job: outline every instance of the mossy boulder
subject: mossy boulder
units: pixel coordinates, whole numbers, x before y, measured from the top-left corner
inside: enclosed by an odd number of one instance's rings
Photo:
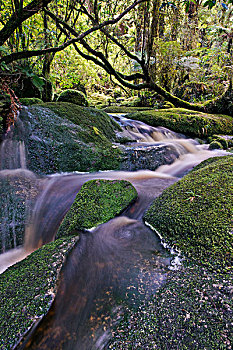
[[[61,102],[52,102],[30,106],[26,109],[22,109],[19,122],[17,122],[14,131],[14,139],[24,141],[26,149],[27,161],[27,167],[31,170],[38,174],[46,174],[58,172],[77,171],[91,171],[113,169],[117,169],[120,167],[121,155],[122,153],[118,147],[112,144],[116,140],[115,129],[120,130],[119,125],[115,122],[105,113],[93,108],[86,108],[69,103]],[[21,120],[23,121],[23,129],[21,129],[22,125]]]
[[[107,113],[124,113],[122,114],[133,113],[139,111],[143,111],[152,110],[152,108],[148,107],[136,107],[118,106],[109,106],[102,109]]]
[[[0,308],[0,348],[5,350],[12,349],[17,345],[25,334],[47,313],[56,294],[59,275],[61,269],[69,252],[74,246],[78,239],[77,237],[68,237],[70,238],[57,240],[42,247],[34,252],[25,259],[7,269],[4,273],[0,275],[0,297],[1,301]]]
[[[228,156],[206,162],[202,168],[201,166],[187,175],[178,182],[165,190],[161,196],[157,198],[145,214],[144,219],[157,230],[158,230],[165,240],[179,249],[192,258],[211,267],[216,266],[222,267],[227,269],[231,266],[233,258],[233,228],[232,224],[233,214],[232,200],[233,194],[233,157]]]
[[[30,106],[36,104],[40,104],[44,102],[39,98],[19,98],[20,103],[25,106]]]
[[[57,237],[60,237],[72,234],[78,230],[82,230],[89,229],[102,223],[106,222],[122,212],[125,209],[137,198],[137,193],[134,187],[129,182],[121,180],[92,180],[85,183],[77,195],[74,202],[71,207],[58,230]]]
[[[223,149],[223,147],[221,143],[219,141],[215,140],[216,141],[211,142],[209,146],[210,151],[211,150],[218,149]]]
[[[224,150],[228,149],[229,143],[227,139],[223,136],[219,135],[214,135],[210,137],[209,136],[208,141],[210,144],[214,142],[217,142],[221,144],[221,146],[220,148],[226,149]],[[214,149],[213,147],[212,149]]]
[[[57,100],[59,102],[67,102],[75,104],[81,106],[88,106],[88,102],[84,93],[83,92],[72,89],[66,89],[68,90],[64,90],[59,96]]]
[[[108,345],[108,349],[116,350],[147,349],[165,350],[212,349],[230,349],[232,340],[232,326],[231,328],[233,303],[232,292],[232,275],[224,273],[220,274],[216,271],[211,271],[202,266],[191,263],[188,265],[186,260],[185,266],[177,271],[170,272],[167,276],[166,281],[154,296],[147,301],[143,302],[135,311],[135,307],[126,307],[120,311],[125,313],[114,327],[113,332],[114,335]]]
[[[214,134],[233,134],[233,118],[229,116],[223,115],[218,115],[210,114],[177,108],[170,108],[168,109],[163,109],[132,113],[128,115],[129,118],[139,120],[153,126],[163,126],[173,130],[177,132],[182,133],[201,138],[211,136]]]

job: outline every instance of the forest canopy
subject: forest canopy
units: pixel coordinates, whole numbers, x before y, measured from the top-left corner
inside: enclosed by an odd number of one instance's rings
[[[19,0],[0,2],[1,15],[0,20],[0,64],[2,81],[9,79],[9,75],[22,74],[32,77],[35,84],[40,87],[43,82],[40,77],[44,77],[52,83],[56,92],[82,84],[88,91],[106,93],[112,98],[117,89],[123,94],[132,95],[137,91],[149,100],[153,93],[158,94],[176,106],[210,112],[232,114],[232,83],[233,67],[232,63],[233,15],[233,0],[222,1],[208,0],[164,1],[160,0],[114,1],[35,0],[31,1]]]

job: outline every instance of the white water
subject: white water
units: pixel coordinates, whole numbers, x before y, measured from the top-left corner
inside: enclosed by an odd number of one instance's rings
[[[24,259],[30,254],[32,253],[32,249],[31,251],[27,250],[23,247],[19,247],[15,248],[6,252],[6,253],[0,255],[0,274],[4,272],[7,268],[20,261]]]

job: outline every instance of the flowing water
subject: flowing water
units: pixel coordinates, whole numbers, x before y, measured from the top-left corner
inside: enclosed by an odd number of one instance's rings
[[[55,238],[56,232],[64,216],[69,209],[77,193],[85,182],[92,179],[122,179],[130,181],[135,187],[138,193],[138,200],[120,216],[96,228],[92,232],[80,233],[80,241],[69,257],[62,271],[57,295],[48,314],[35,329],[30,332],[18,349],[78,349],[83,350],[107,348],[108,341],[111,337],[111,328],[119,319],[122,315],[122,305],[136,306],[140,301],[150,297],[165,280],[170,268],[172,259],[152,230],[144,225],[142,219],[143,214],[155,197],[161,194],[163,190],[178,180],[178,176],[181,176],[199,162],[212,156],[222,155],[224,153],[208,151],[206,146],[200,146],[197,142],[188,139],[165,128],[153,128],[143,123],[130,120],[118,114],[116,118],[132,141],[129,147],[140,147],[171,145],[179,153],[179,157],[172,165],[165,165],[154,171],[143,170],[135,172],[119,171],[111,171],[95,173],[87,173],[57,174],[40,178],[26,169],[24,145],[21,143],[15,144],[11,141],[7,146],[4,142],[1,150],[2,164],[6,169],[0,171],[0,178],[9,178],[15,174],[19,177],[29,179],[34,185],[30,187],[29,196],[33,197],[30,213],[26,226],[24,246],[0,255],[0,263],[2,271],[14,262],[24,258],[26,254],[51,241]],[[18,156],[12,160],[4,161],[6,150],[15,148]]]

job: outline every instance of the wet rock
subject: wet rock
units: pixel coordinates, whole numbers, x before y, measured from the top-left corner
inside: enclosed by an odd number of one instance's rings
[[[4,170],[0,172],[0,243],[0,253],[16,247],[23,244],[26,220],[29,204],[32,204],[35,200],[39,192],[39,188],[36,177],[31,173],[23,170],[16,171]]]
[[[116,140],[115,129],[120,129],[119,125],[115,122],[105,113],[92,108],[86,108],[69,103],[61,102],[53,102],[30,106],[22,110],[14,129],[13,139],[24,142],[26,150],[26,166],[31,170],[38,174],[49,174],[57,172],[78,171],[89,171],[111,169],[115,169],[119,168],[120,158],[120,150],[111,143]]]
[[[233,157],[229,156],[208,159],[199,165],[174,185],[164,191],[162,195],[156,199],[152,205],[145,214],[144,219],[157,230],[159,231],[166,241],[180,249],[187,255],[212,269],[216,267],[220,269],[230,269],[233,261],[233,254],[232,216],[233,176],[232,174]]]
[[[59,102],[67,102],[75,104],[81,106],[88,106],[88,102],[84,93],[83,92],[71,89],[66,89],[68,90],[64,90],[59,96],[57,100]]]
[[[155,170],[161,165],[170,164],[174,162],[174,160],[178,158],[180,154],[174,146],[170,145],[159,145],[141,146],[135,145],[135,147],[129,146],[122,147],[123,152],[124,156],[122,157],[121,168],[123,170],[128,170],[133,171],[142,169]]]
[[[4,273],[0,275],[0,297],[1,301],[0,310],[0,349],[9,350],[16,347],[22,339],[30,330],[48,311],[56,294],[58,281],[61,269],[65,262],[67,255],[77,242],[78,238],[73,237],[65,240],[61,239],[46,245],[36,251],[20,262],[7,269]]]

